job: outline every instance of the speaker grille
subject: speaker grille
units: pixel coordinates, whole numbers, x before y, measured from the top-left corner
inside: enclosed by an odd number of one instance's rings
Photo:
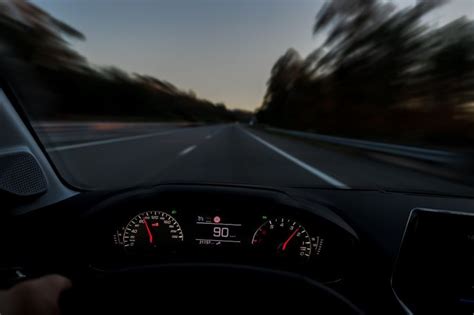
[[[12,194],[20,196],[34,196],[46,192],[47,188],[47,183],[43,173],[39,165],[34,156],[27,152],[18,152],[4,155],[0,155],[0,190]]]

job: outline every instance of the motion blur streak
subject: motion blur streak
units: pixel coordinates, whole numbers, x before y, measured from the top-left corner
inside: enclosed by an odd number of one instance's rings
[[[263,85],[267,82],[261,104],[252,112],[244,110],[250,104],[241,104],[240,109],[230,109],[225,103],[204,99],[188,87],[179,87],[169,81],[151,60],[149,67],[160,77],[123,71],[130,65],[96,66],[70,44],[85,41],[87,35],[30,2],[22,0],[0,1],[0,75],[13,87],[36,131],[62,176],[72,184],[90,189],[150,185],[165,182],[211,182],[277,186],[399,190],[473,195],[474,169],[472,144],[474,140],[474,23],[468,15],[441,23],[431,20],[459,3],[439,0],[400,1],[364,0],[319,1],[306,30],[300,30],[314,36],[313,49],[305,56],[293,48],[274,51],[274,57],[284,53],[274,64],[268,77],[256,78]],[[228,73],[218,81],[239,92],[240,79],[253,64],[243,63],[240,54],[254,56],[257,64],[262,56],[251,45],[253,33],[239,32],[240,38],[225,37],[237,47],[229,53],[228,47],[220,51],[211,30],[219,30],[228,19],[252,12],[276,26],[264,28],[272,38],[282,38],[281,23],[291,28],[295,25],[277,15],[276,2],[266,1],[253,5],[213,1],[220,14],[213,20],[199,20],[195,2],[182,1],[172,21],[199,25],[208,31],[193,40],[194,29],[182,39],[176,28],[169,28],[159,19],[150,22],[150,28],[168,32],[166,37],[189,47],[172,56],[174,64],[187,53],[197,60],[196,42],[204,36],[213,43],[206,54],[218,69],[231,62],[239,63],[239,74]],[[208,80],[211,74],[199,64],[184,71],[180,75],[199,72],[199,82],[217,90]],[[117,32],[134,32],[137,14],[130,14],[130,21],[124,20]],[[138,60],[145,53],[146,47],[124,39],[123,45],[133,46]],[[133,2],[134,13],[147,8],[163,9],[158,5],[146,6]],[[116,10],[113,6],[100,24],[106,26]],[[158,59],[168,55],[158,50],[153,52]],[[245,11],[238,14],[230,9],[237,7]],[[303,2],[294,1],[290,4],[303,7]],[[141,41],[163,41],[158,37]],[[144,32],[133,34],[138,39]],[[254,82],[255,76],[244,82]]]
[[[438,146],[461,146],[470,149],[474,138],[474,22],[464,16],[440,27],[436,27],[426,22],[428,15],[436,10],[442,10],[445,1],[422,0],[412,7],[397,9],[393,2],[369,0],[340,0],[326,2],[316,18],[313,30],[314,34],[323,38],[322,45],[303,59],[295,49],[290,49],[274,64],[263,104],[257,113],[258,121],[289,129],[311,130],[322,133],[374,139],[384,139],[402,143],[427,144]]]

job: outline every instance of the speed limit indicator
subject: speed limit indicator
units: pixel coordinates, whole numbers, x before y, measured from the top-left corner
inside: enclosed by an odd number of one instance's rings
[[[196,235],[195,239],[198,245],[207,246],[222,246],[236,244],[241,244],[241,232],[242,224],[229,221],[218,215],[214,215],[212,216],[197,216],[196,221]]]

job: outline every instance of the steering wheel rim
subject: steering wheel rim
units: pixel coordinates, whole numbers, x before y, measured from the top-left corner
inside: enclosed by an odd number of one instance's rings
[[[111,270],[95,270],[86,277],[81,277],[73,281],[75,287],[60,300],[64,314],[81,314],[85,311],[90,314],[117,313],[151,314],[157,302],[161,313],[174,312],[178,309],[196,311],[196,307],[207,305],[204,311],[209,312],[209,307],[215,310],[230,306],[233,312],[241,307],[248,311],[244,305],[252,305],[252,310],[260,309],[277,311],[289,307],[294,311],[298,309],[305,310],[313,308],[320,314],[364,314],[361,310],[345,297],[328,286],[307,277],[290,272],[250,266],[223,264],[185,264],[155,265],[123,268]],[[159,302],[166,300],[166,305]]]

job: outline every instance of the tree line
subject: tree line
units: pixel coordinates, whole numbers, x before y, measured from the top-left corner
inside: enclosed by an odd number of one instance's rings
[[[193,91],[183,91],[169,82],[150,76],[138,74],[130,74],[117,67],[103,67],[90,65],[86,59],[69,45],[71,40],[85,40],[85,36],[79,31],[54,17],[28,1],[22,0],[0,2],[0,77],[11,85],[33,119],[41,120],[60,119],[76,119],[166,121],[216,122],[225,121],[250,120],[251,113],[227,109],[225,105],[198,98]]]
[[[473,125],[474,117],[474,22],[464,16],[440,27],[428,22],[429,15],[443,6],[446,0],[421,0],[411,7],[398,8],[391,2],[375,0],[333,0],[325,4],[315,18],[313,33],[321,42],[320,46],[303,59],[295,49],[290,49],[276,61],[272,69],[263,103],[256,113],[259,122],[276,126],[345,136],[439,145],[470,145],[474,139]]]

